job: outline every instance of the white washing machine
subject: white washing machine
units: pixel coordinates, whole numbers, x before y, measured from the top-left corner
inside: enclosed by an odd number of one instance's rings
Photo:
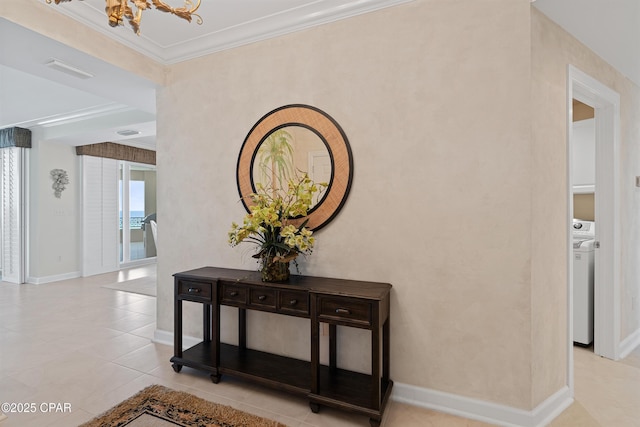
[[[594,258],[595,236],[595,225],[593,221],[584,221],[574,219],[573,224],[573,341],[583,345],[588,345],[593,341],[594,319]]]

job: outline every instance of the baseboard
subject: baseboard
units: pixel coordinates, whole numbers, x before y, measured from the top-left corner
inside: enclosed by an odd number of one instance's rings
[[[505,427],[544,427],[574,402],[569,388],[565,386],[547,399],[531,411],[524,410],[458,395],[396,382],[394,382],[391,399],[395,401],[484,422]]]
[[[574,402],[569,388],[565,386],[532,410],[528,411],[462,396],[419,387],[402,383],[394,382],[391,399],[395,401],[467,418],[481,421],[500,426],[511,427],[542,427],[546,425]],[[153,342],[173,346],[173,332],[156,329],[154,333]],[[189,336],[183,336],[183,348],[188,348],[200,343],[203,339]]]
[[[157,263],[157,257],[153,256],[155,257],[150,257],[138,260],[130,261],[125,263],[121,263],[120,265],[120,269],[125,269],[137,267],[144,266]]]
[[[640,345],[640,329],[638,329],[631,334],[621,342],[619,346],[619,350],[618,354],[620,359],[623,359],[629,355],[634,349]]]
[[[166,345],[173,346],[174,344],[174,336],[173,332],[162,330],[156,329],[154,332],[153,342]],[[202,342],[202,338],[199,338],[183,335],[183,349],[186,349],[196,345]]]
[[[67,280],[81,277],[80,272],[73,272],[57,275],[38,277],[27,277],[26,283],[33,284],[42,284],[60,281],[63,280]]]

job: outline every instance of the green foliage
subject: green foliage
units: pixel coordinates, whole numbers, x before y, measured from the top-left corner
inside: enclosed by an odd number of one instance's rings
[[[303,220],[300,226],[294,225],[294,221],[298,222],[308,214],[315,193],[327,184],[315,184],[305,173],[302,178],[296,181],[288,179],[286,192],[258,184],[257,192],[249,196],[252,202],[249,213],[244,217],[242,225],[233,222],[231,229],[228,234],[228,241],[231,246],[235,246],[243,242],[249,242],[258,245],[258,253],[253,256],[257,258],[274,257],[274,261],[287,262],[293,260],[299,254],[311,254],[315,239],[310,230],[306,228],[307,220]]]

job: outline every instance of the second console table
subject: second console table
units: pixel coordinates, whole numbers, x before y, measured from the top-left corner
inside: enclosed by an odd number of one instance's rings
[[[238,377],[290,392],[307,396],[312,411],[317,413],[322,405],[340,408],[368,416],[372,427],[379,426],[393,383],[389,376],[390,342],[390,284],[382,283],[292,275],[287,282],[273,283],[262,283],[259,272],[211,267],[210,266],[174,274],[174,355],[170,360],[176,373],[186,366],[210,372],[213,383],[218,383],[222,374]],[[291,358],[248,348],[246,342],[246,310],[257,310],[310,319],[311,351],[310,361]],[[337,368],[337,325],[371,330],[371,346],[368,350],[371,355],[371,375]],[[182,338],[182,301],[200,302],[203,307],[203,341],[183,351]],[[239,336],[237,346],[220,342],[220,305],[238,307]],[[329,366],[320,364],[320,322],[329,324]]]

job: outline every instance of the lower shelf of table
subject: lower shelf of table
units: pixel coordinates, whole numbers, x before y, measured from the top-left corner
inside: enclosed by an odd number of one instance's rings
[[[310,362],[250,349],[242,349],[236,346],[220,343],[220,354],[219,373],[247,379],[278,389],[305,395],[310,392],[311,384],[310,378],[311,374],[311,366]]]
[[[380,415],[390,394],[393,383],[392,381],[380,380],[381,390],[380,401],[374,402],[371,397],[372,379],[370,375],[363,374],[340,369],[332,369],[323,365],[320,369],[320,375],[319,394],[310,393],[309,397],[311,401],[324,405],[348,409],[365,414],[372,417],[376,415]]]
[[[195,369],[202,370],[214,373],[217,373],[217,368],[212,363],[214,352],[214,343],[210,341],[208,342],[202,342],[188,349],[183,351],[181,356],[173,356],[170,360],[174,365],[183,366],[187,366]]]
[[[368,414],[380,412],[384,405],[372,405],[371,394],[372,379],[370,375],[320,365],[320,376],[319,393],[311,395],[312,366],[310,362],[251,349],[242,349],[236,346],[220,343],[220,359],[218,367],[213,366],[213,342],[202,342],[184,351],[181,357],[173,357],[170,362],[219,374],[224,374],[245,379],[281,390],[312,397],[314,401],[331,406],[339,406]],[[382,390],[381,403],[384,403],[384,397],[389,394],[392,382],[381,380]]]

